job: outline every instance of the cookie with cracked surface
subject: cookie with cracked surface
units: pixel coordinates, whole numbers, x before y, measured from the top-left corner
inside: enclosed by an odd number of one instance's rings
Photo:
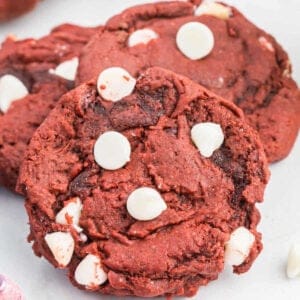
[[[131,295],[146,297],[179,295],[192,296],[197,292],[198,288],[217,278],[224,266],[224,260],[233,266],[236,273],[247,272],[262,248],[260,235],[255,229],[261,217],[254,204],[263,200],[263,193],[269,176],[265,154],[256,132],[246,123],[242,113],[233,103],[226,101],[186,78],[160,68],[150,68],[137,79],[122,68],[108,68],[100,74],[96,84],[91,81],[64,95],[45,121],[34,134],[20,172],[18,187],[27,196],[26,207],[30,222],[31,232],[29,237],[36,255],[45,257],[54,266],[67,269],[72,283],[80,288],[117,296]]]
[[[122,66],[136,76],[146,68],[153,66],[159,66],[189,77],[204,86],[238,105],[245,113],[248,121],[259,133],[263,143],[270,163],[279,160],[287,156],[291,149],[298,133],[300,120],[300,99],[296,95],[298,89],[291,77],[291,69],[288,56],[274,38],[248,21],[241,13],[234,8],[218,3],[209,3],[205,2],[195,11],[191,3],[179,2],[151,4],[131,8],[116,16],[108,21],[105,28],[97,33],[85,48],[80,61],[77,82],[83,82],[95,76],[102,70],[111,66]]]
[[[33,9],[35,6],[39,1],[40,0],[0,0],[0,22],[2,21],[6,21],[19,16]]]
[[[34,131],[42,122],[61,96],[74,86],[74,78],[78,63],[78,58],[80,51],[95,31],[95,29],[80,27],[66,24],[56,28],[47,36],[37,40],[35,39],[16,40],[12,37],[7,38],[0,50],[0,183],[14,191],[18,175],[18,171],[26,148]]]

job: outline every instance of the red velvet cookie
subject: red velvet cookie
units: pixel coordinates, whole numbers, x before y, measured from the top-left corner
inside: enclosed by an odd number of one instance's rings
[[[9,38],[4,42],[0,51],[0,184],[4,185],[13,190],[14,190],[18,174],[19,167],[25,150],[35,129],[39,126],[54,106],[57,100],[66,92],[74,86],[74,78],[78,63],[78,56],[80,51],[95,31],[95,29],[81,27],[70,25],[63,25],[54,29],[49,35],[38,40],[33,39],[29,39],[18,41]]]
[[[19,16],[31,10],[32,10],[39,0],[0,0],[0,22],[8,20]]]
[[[234,104],[226,101],[186,78],[161,68],[150,68],[137,79],[122,68],[108,68],[99,75],[97,85],[92,81],[82,85],[63,96],[57,105],[33,136],[21,169],[18,187],[27,197],[26,205],[31,229],[30,238],[36,255],[43,256],[56,267],[67,269],[72,283],[80,288],[117,296],[132,295],[146,297],[178,295],[193,296],[198,288],[217,278],[224,266],[224,262],[234,266],[234,272],[241,273],[249,269],[262,247],[260,234],[255,229],[261,217],[254,204],[263,200],[263,193],[269,176],[265,154],[256,132],[246,123],[242,113]]]
[[[143,5],[131,8],[107,21],[107,26],[96,34],[85,48],[81,57],[77,82],[81,83],[93,78],[102,70],[111,66],[118,66],[126,68],[135,76],[147,68],[153,66],[159,66],[184,75],[190,78],[238,105],[245,113],[248,121],[259,133],[263,143],[270,162],[282,159],[287,156],[293,145],[298,132],[300,120],[300,99],[296,97],[297,89],[296,83],[291,79],[291,66],[287,55],[274,38],[248,21],[243,15],[234,8],[216,3],[209,4],[205,3],[195,10],[190,3],[182,2],[164,3]]]

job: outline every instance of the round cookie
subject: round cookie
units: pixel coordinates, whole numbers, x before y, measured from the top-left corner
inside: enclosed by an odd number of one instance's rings
[[[296,84],[291,77],[291,66],[287,55],[274,38],[248,21],[241,13],[234,8],[217,3],[209,3],[205,2],[195,10],[191,3],[181,2],[150,4],[133,7],[110,19],[104,28],[95,35],[83,51],[80,61],[77,82],[81,83],[95,77],[102,70],[111,66],[122,66],[135,76],[147,68],[153,66],[159,66],[186,76],[236,104],[245,112],[248,121],[259,133],[263,143],[270,163],[279,160],[287,156],[293,145],[299,129],[300,117],[300,98],[296,96],[297,90]]]
[[[78,58],[80,51],[95,31],[95,29],[75,26],[66,24],[55,28],[49,35],[38,40],[32,39],[28,39],[17,41],[13,37],[9,37],[2,45],[0,52],[0,184],[4,185],[14,191],[19,168],[25,150],[35,129],[39,126],[54,106],[57,100],[66,92],[74,86],[74,78],[78,63]]]
[[[33,9],[39,0],[0,0],[0,22],[8,20],[19,16]]]
[[[22,165],[18,185],[18,190],[27,196],[26,207],[29,217],[31,232],[29,237],[36,255],[44,257],[56,267],[67,269],[72,283],[82,289],[121,296],[130,295],[145,297],[180,295],[191,296],[197,292],[198,288],[217,278],[224,266],[224,260],[234,266],[234,272],[241,273],[249,269],[262,247],[260,234],[255,229],[261,217],[254,204],[263,200],[263,194],[269,175],[266,158],[258,136],[246,122],[241,111],[234,105],[184,77],[160,68],[150,68],[137,79],[122,68],[108,68],[101,73],[96,84],[92,81],[82,85],[64,95],[45,121],[35,132]]]

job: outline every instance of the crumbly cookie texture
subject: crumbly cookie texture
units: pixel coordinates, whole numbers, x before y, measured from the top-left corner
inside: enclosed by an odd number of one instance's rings
[[[56,28],[47,36],[37,40],[33,39],[22,40],[18,41],[11,37],[4,41],[0,50],[0,184],[5,186],[14,191],[20,165],[25,151],[32,135],[35,130],[43,121],[61,96],[70,89],[74,87],[74,79],[78,64],[78,57],[81,49],[87,42],[96,29],[86,28],[66,24]]]
[[[101,97],[95,80],[85,84],[64,95],[46,120],[34,134],[20,172],[18,190],[27,196],[26,207],[29,216],[31,232],[29,237],[36,255],[45,257],[54,266],[67,269],[72,283],[82,289],[121,296],[130,295],[149,297],[164,295],[193,296],[200,287],[217,278],[224,266],[224,261],[233,265],[235,273],[242,273],[248,270],[261,250],[261,236],[255,229],[261,217],[254,204],[263,200],[263,194],[269,175],[266,158],[257,134],[246,122],[241,111],[231,102],[226,101],[186,78],[161,68],[150,68],[135,81],[134,89],[122,99],[114,101]],[[126,159],[120,164],[115,164],[112,171],[109,167],[114,160],[118,161],[125,155]],[[119,88],[124,88],[123,78],[119,78]],[[60,238],[65,237],[62,244],[56,243]]]
[[[291,66],[287,55],[273,37],[251,23],[236,9],[221,3],[209,2],[203,2],[196,10],[190,2],[174,2],[150,4],[133,7],[110,19],[104,28],[95,35],[83,51],[80,62],[77,83],[81,83],[96,77],[98,73],[107,68],[113,66],[123,67],[136,77],[148,67],[157,66],[165,68],[188,77],[236,104],[243,110],[250,125],[258,131],[265,147],[268,159],[271,163],[287,156],[291,149],[298,133],[300,121],[300,99],[297,86],[291,77]]]

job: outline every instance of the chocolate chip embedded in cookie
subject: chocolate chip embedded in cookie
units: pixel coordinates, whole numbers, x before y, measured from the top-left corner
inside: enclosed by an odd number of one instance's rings
[[[234,8],[221,3],[211,2],[203,2],[196,10],[190,2],[175,2],[150,4],[133,7],[114,17],[107,22],[105,29],[97,33],[85,48],[80,61],[77,82],[81,83],[97,76],[100,71],[112,66],[125,67],[133,76],[137,76],[147,68],[153,66],[160,66],[186,76],[190,78],[238,105],[245,113],[248,121],[259,133],[263,143],[270,162],[278,160],[287,156],[292,147],[298,132],[300,120],[300,98],[296,95],[298,90],[296,84],[291,77],[291,68],[287,55],[273,37],[249,22],[241,13]]]
[[[87,83],[64,95],[46,120],[34,134],[21,169],[18,187],[27,197],[26,206],[29,217],[34,251],[39,256],[44,256],[54,266],[67,269],[72,283],[82,289],[119,296],[132,295],[146,297],[178,295],[193,296],[198,288],[217,278],[224,267],[224,262],[233,265],[235,273],[242,273],[249,269],[262,248],[261,237],[256,229],[260,216],[255,204],[263,199],[263,194],[268,178],[267,162],[262,146],[256,133],[245,121],[242,113],[234,104],[226,101],[186,78],[161,68],[150,68],[137,79],[128,70],[114,67],[103,70],[96,80]]]
[[[40,0],[0,0],[0,22],[8,20],[19,16],[33,9],[35,6],[39,1]]]
[[[56,28],[47,36],[38,40],[32,39],[28,39],[19,41],[9,38],[4,42],[0,51],[0,184],[4,185],[14,190],[18,174],[19,167],[25,150],[35,129],[39,126],[54,106],[59,98],[66,92],[73,87],[73,83],[78,64],[78,58],[80,51],[95,31],[95,29],[79,27],[71,25],[63,25]]]

